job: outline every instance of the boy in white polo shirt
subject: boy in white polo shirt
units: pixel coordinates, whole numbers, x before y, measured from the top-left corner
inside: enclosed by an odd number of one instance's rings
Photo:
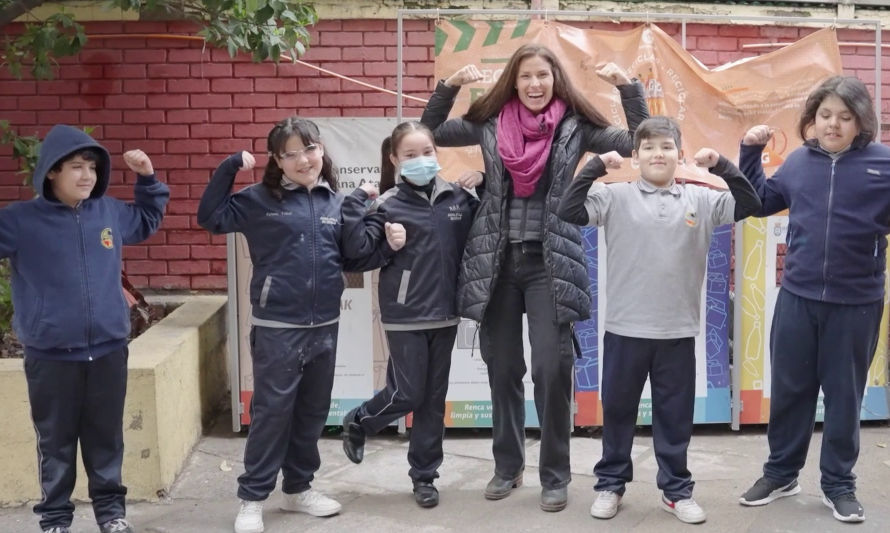
[[[623,158],[614,151],[594,157],[577,176],[561,201],[559,217],[578,225],[603,226],[607,252],[607,301],[601,390],[604,416],[602,457],[595,467],[597,497],[590,510],[593,517],[607,519],[616,515],[627,482],[632,480],[631,449],[642,390],[648,375],[653,395],[653,440],[658,469],[657,484],[662,493],[661,506],[685,523],[702,523],[707,515],[692,497],[694,483],[687,467],[687,451],[693,428],[695,376],[695,336],[700,332],[700,298],[712,233],[715,227],[742,219],[759,211],[760,199],[737,167],[710,147],[701,149],[694,157],[696,164],[725,180],[730,191],[718,191],[691,184],[678,184],[673,178],[682,155],[680,130],[673,119],[660,116],[644,120],[635,131],[633,158],[639,164],[640,180],[590,188],[595,179],[622,165]]]

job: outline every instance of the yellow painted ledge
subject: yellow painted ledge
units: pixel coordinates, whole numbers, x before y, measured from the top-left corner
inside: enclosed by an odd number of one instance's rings
[[[45,3],[35,8],[28,14],[18,17],[14,22],[31,22],[36,19],[42,20],[54,14],[64,10],[65,12],[73,15],[74,19],[80,22],[93,21],[134,21],[139,20],[140,12],[134,11],[103,9],[102,2],[85,0],[83,1],[53,2]]]
[[[155,500],[171,486],[201,434],[203,428],[227,397],[226,344],[226,296],[189,296],[181,306],[130,344],[128,390],[124,415],[125,454],[123,468],[123,477],[130,500]],[[18,505],[41,498],[37,479],[35,433],[31,422],[25,377],[20,359],[1,359],[0,364],[0,405],[4,406],[4,431],[0,432],[0,472],[0,506]],[[87,500],[85,472],[79,463],[75,499]]]

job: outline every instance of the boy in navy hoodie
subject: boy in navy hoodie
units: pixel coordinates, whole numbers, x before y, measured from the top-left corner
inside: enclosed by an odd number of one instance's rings
[[[140,243],[159,229],[170,190],[156,178],[149,157],[139,149],[124,153],[126,165],[139,176],[134,187],[135,203],[129,204],[104,195],[109,185],[110,153],[83,131],[64,125],[55,125],[43,141],[32,183],[38,196],[28,201],[16,202],[0,210],[0,257],[10,259],[14,310],[13,327],[25,350],[24,365],[33,422],[37,434],[38,464],[42,501],[33,508],[41,516],[40,525],[44,532],[68,533],[75,507],[69,499],[75,484],[78,441],[89,482],[87,487],[101,533],[134,531],[125,519],[125,487],[122,483],[123,434],[122,423],[127,374],[129,311],[120,282],[122,245]]]

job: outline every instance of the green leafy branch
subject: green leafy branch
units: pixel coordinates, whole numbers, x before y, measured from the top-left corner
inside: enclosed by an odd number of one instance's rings
[[[231,56],[243,51],[250,52],[254,61],[259,62],[269,59],[278,63],[282,53],[288,54],[295,59],[305,53],[310,37],[305,27],[317,23],[317,13],[311,4],[281,0],[121,0],[110,0],[110,5],[124,9],[166,13],[175,19],[194,21],[203,27],[199,33],[210,45],[226,49]]]
[[[115,9],[161,14],[172,20],[193,21],[202,29],[197,33],[213,46],[226,49],[231,56],[248,51],[256,62],[267,60],[278,62],[284,53],[295,59],[304,54],[311,38],[306,27],[317,22],[317,12],[312,4],[283,0],[108,0],[103,4],[106,9]],[[6,36],[0,56],[0,66],[4,66],[16,77],[21,79],[25,68],[30,66],[31,75],[37,80],[53,78],[57,58],[77,54],[87,42],[88,38],[82,25],[76,22],[70,14],[60,11],[43,20],[25,23],[23,33]],[[44,2],[44,0],[0,0],[0,27]]]
[[[58,57],[68,56],[77,54],[87,42],[87,37],[82,25],[78,23],[68,14],[61,12],[52,15],[43,21],[25,24],[23,33],[15,36],[6,36],[0,61],[0,65],[5,66],[17,78],[21,79],[23,68],[30,64],[30,72],[35,79],[50,79],[54,77],[54,66]]]
[[[7,145],[11,145],[13,150],[13,157],[17,159],[21,162],[21,168],[18,173],[24,175],[23,184],[29,185],[38,160],[40,145],[40,139],[35,135],[28,136],[20,135],[12,128],[7,120],[0,120],[0,144]]]

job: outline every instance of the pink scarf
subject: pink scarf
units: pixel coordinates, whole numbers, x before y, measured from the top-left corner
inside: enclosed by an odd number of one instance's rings
[[[527,197],[531,196],[545,169],[554,136],[555,128],[565,113],[567,106],[561,99],[554,97],[545,109],[536,115],[523,105],[518,98],[515,97],[504,105],[499,115],[496,134],[498,143],[498,152],[512,177],[514,185],[514,193],[516,197]]]

